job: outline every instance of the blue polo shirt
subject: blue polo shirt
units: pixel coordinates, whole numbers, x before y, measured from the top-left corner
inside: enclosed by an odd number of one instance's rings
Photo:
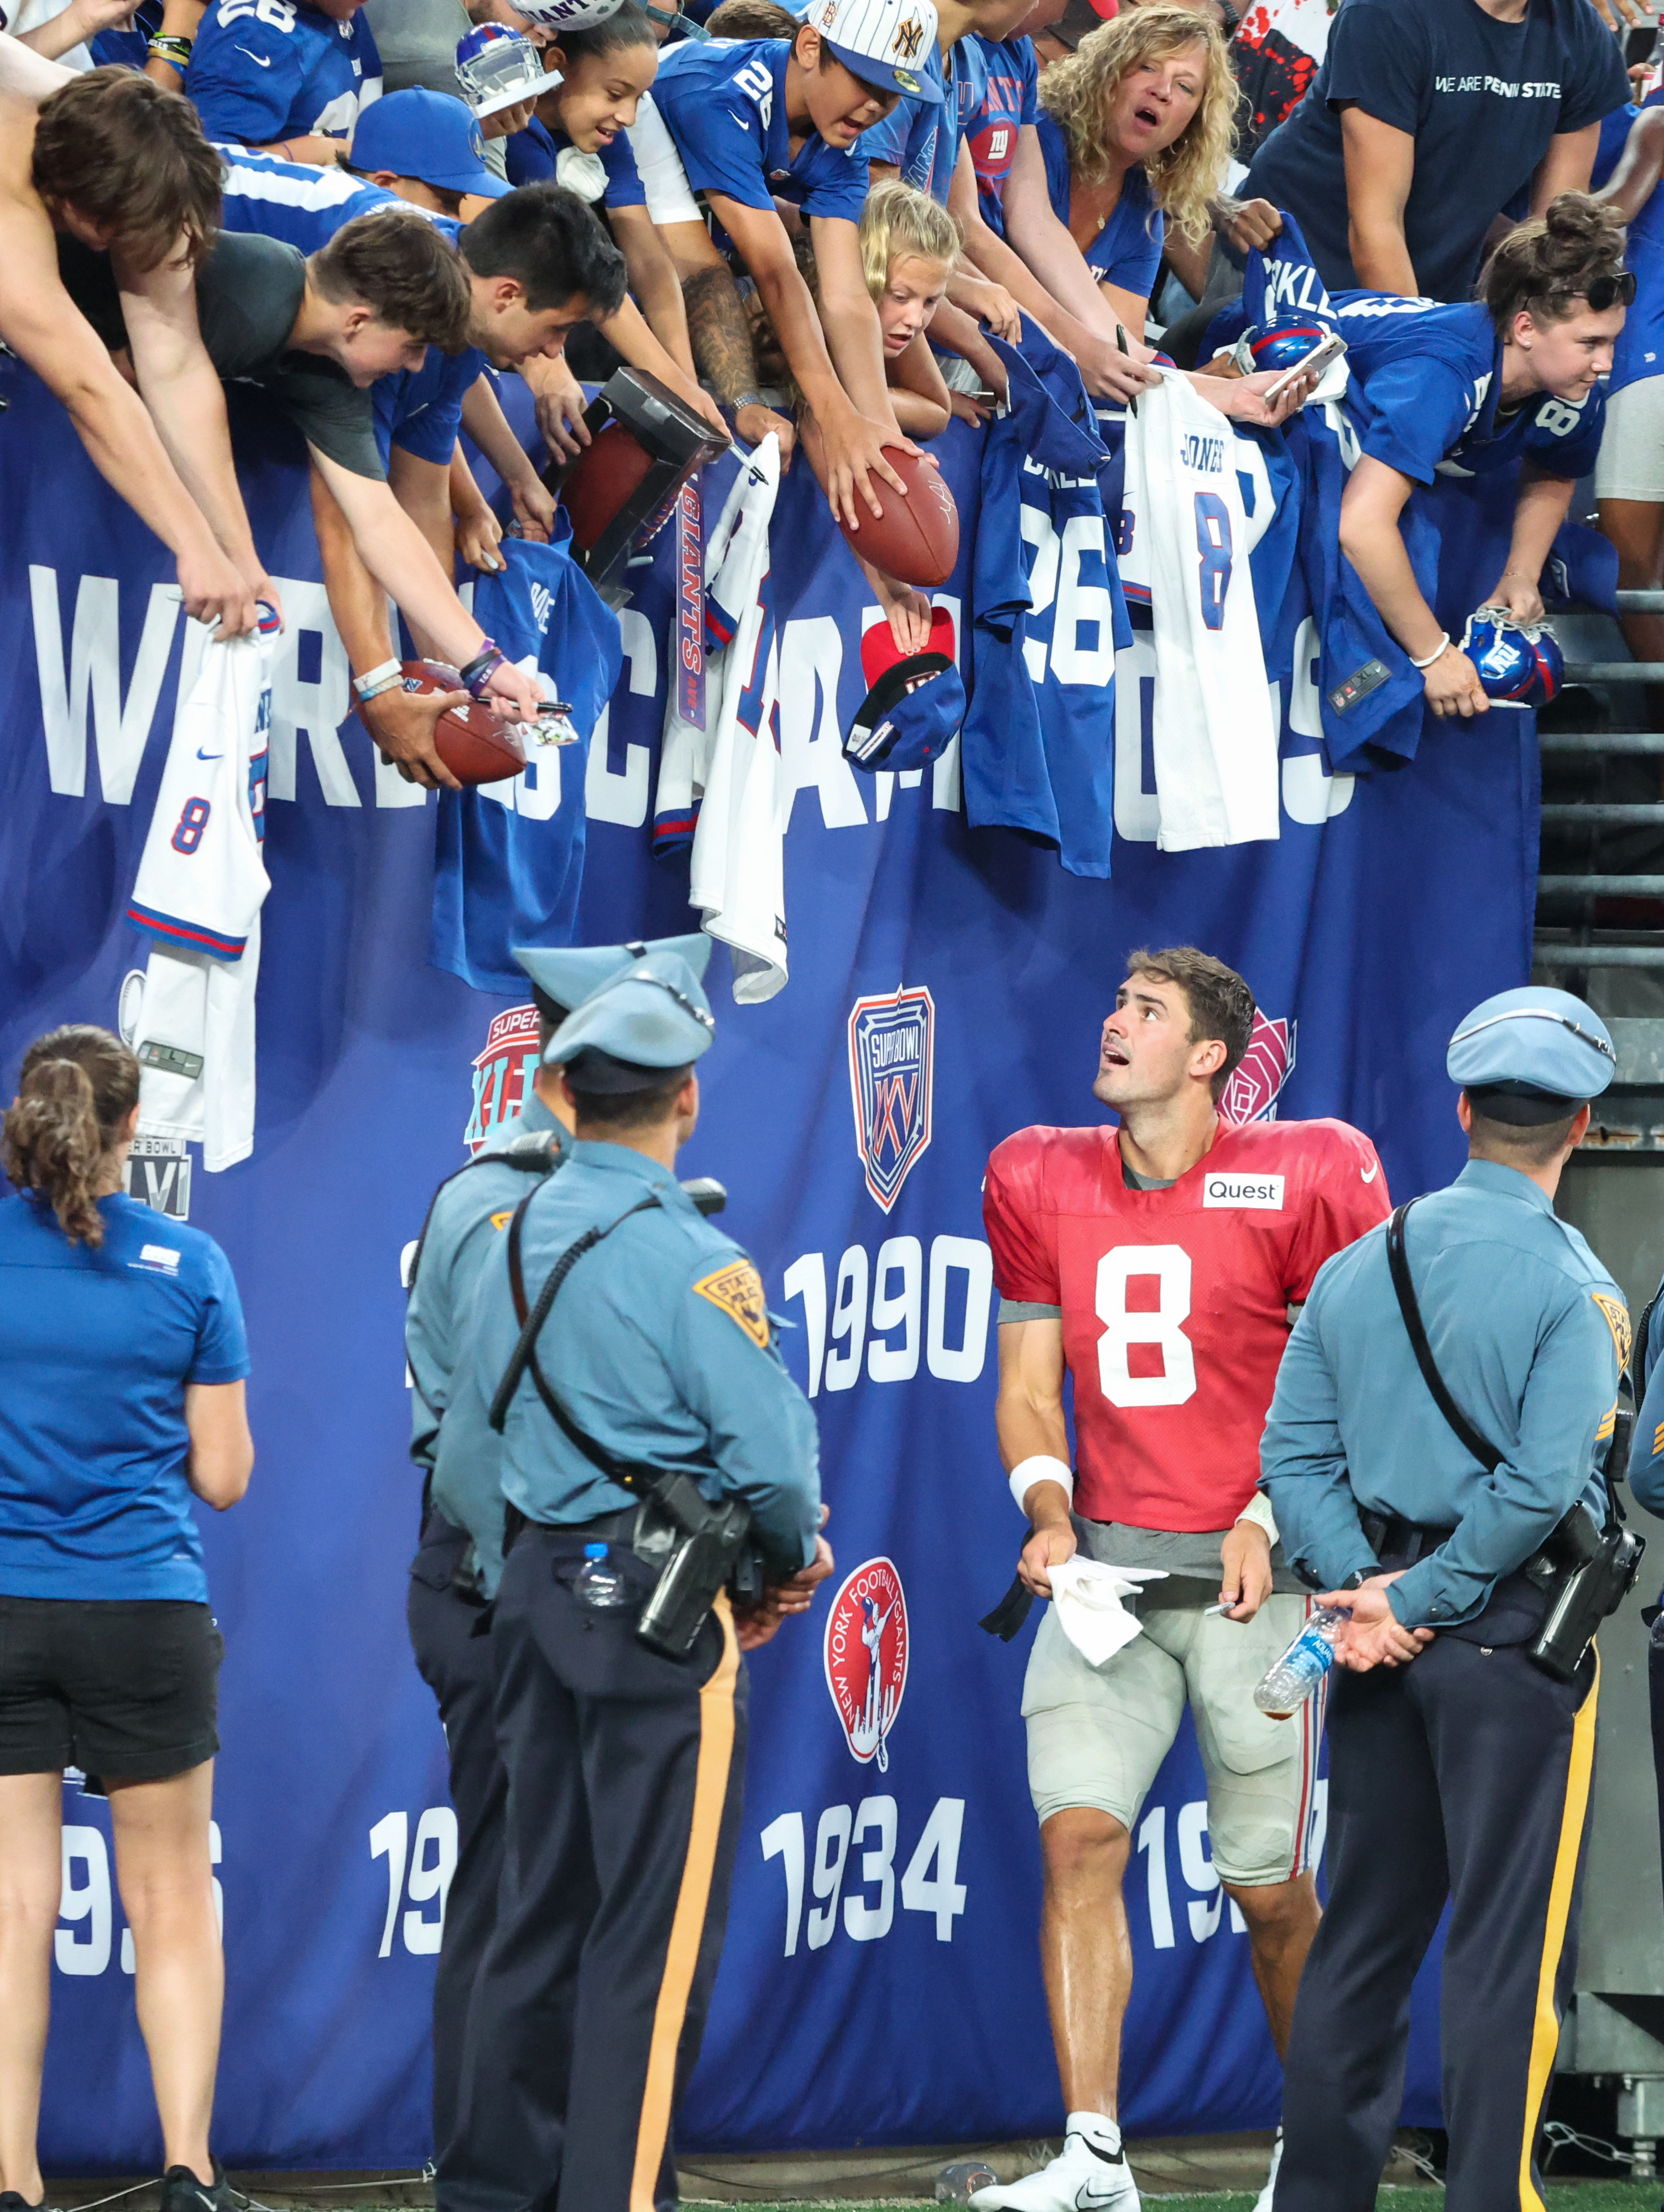
[[[517,186],[543,179],[557,179],[559,155],[573,144],[568,134],[558,129],[551,131],[534,116],[525,131],[509,135],[505,143],[506,174],[511,185]],[[609,208],[646,205],[646,195],[627,132],[622,131],[596,151],[607,179],[602,203]]]
[[[216,148],[222,162],[222,229],[228,232],[255,233],[280,240],[308,256],[325,245],[346,222],[384,206],[403,204],[396,193],[337,168],[332,170],[288,162],[279,157],[224,144]]]
[[[1022,126],[1036,125],[1038,64],[1031,40],[1024,36],[993,43],[975,34],[966,42],[980,48],[986,70],[981,102],[966,126],[978,187],[980,213],[986,224],[999,236],[1004,236],[1003,193],[1009,178]]]
[[[359,111],[381,93],[381,64],[367,16],[362,9],[339,23],[294,0],[217,0],[204,15],[194,45],[184,88],[210,139],[256,147],[315,131],[350,138]]]
[[[1503,348],[1488,309],[1480,302],[1449,305],[1379,293],[1343,292],[1331,296],[1351,374],[1345,407],[1357,426],[1362,449],[1417,483],[1430,486],[1436,475],[1485,475],[1527,457],[1552,474],[1576,479],[1593,468],[1603,428],[1605,398],[1599,385],[1579,404],[1546,393],[1505,416],[1499,413]]]
[[[1119,201],[1096,238],[1081,251],[1096,281],[1111,283],[1147,301],[1160,264],[1165,218],[1155,204],[1145,171],[1137,165],[1126,173]],[[1049,200],[1054,213],[1066,227],[1069,221],[1071,183],[1067,137],[1062,127],[1048,112],[1040,109],[1035,125],[1044,162]]]
[[[185,1385],[234,1382],[250,1373],[243,1315],[228,1261],[210,1237],[120,1194],[98,1201],[106,1234],[100,1247],[69,1243],[47,1203],[30,1194],[0,1201],[0,1593],[13,1596],[81,1600],[208,1601],[202,1549],[185,1474],[190,1441],[184,1411]]]
[[[747,207],[768,210],[776,196],[800,206],[805,215],[859,222],[867,192],[869,161],[860,142],[847,151],[832,148],[812,131],[794,159],[785,110],[785,80],[792,43],[782,40],[686,41],[662,50],[653,95],[676,144],[693,191],[718,192]]]

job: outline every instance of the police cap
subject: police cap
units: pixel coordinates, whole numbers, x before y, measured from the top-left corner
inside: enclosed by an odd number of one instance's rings
[[[1448,1048],[1447,1071],[1486,1117],[1519,1126],[1540,1126],[1563,1118],[1606,1089],[1615,1073],[1615,1054],[1609,1034],[1598,1015],[1582,999],[1551,987],[1533,985],[1500,993],[1482,1002],[1459,1024]]]
[[[665,939],[595,947],[513,947],[513,957],[531,979],[545,1016],[558,1024],[598,989],[623,973],[638,960],[670,953],[684,962],[697,978],[702,978],[710,957],[713,939],[701,932]]]
[[[653,1088],[701,1056],[714,1041],[714,1022],[702,986],[692,966],[676,952],[666,950],[636,959],[592,993],[556,1032],[544,1054],[545,1064],[562,1063],[574,1090],[621,1094]]]

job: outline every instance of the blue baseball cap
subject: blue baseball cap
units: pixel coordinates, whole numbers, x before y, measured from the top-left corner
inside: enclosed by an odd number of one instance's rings
[[[464,100],[421,88],[386,94],[361,111],[351,144],[353,167],[360,171],[389,173],[458,192],[495,198],[504,196],[512,187],[485,166],[483,136],[473,113]]]
[[[595,992],[622,975],[640,959],[652,959],[668,953],[683,961],[701,980],[708,964],[714,940],[701,932],[660,939],[595,947],[512,947],[513,956],[535,986],[567,1016],[585,1003]]]
[[[703,1055],[714,1040],[715,1023],[701,981],[689,963],[673,951],[665,950],[632,961],[627,969],[598,988],[561,1026],[544,1051],[544,1065],[562,1064],[568,1080],[576,1090],[618,1094],[650,1089]]]
[[[917,769],[940,756],[963,724],[968,698],[956,666],[946,653],[927,651],[897,660],[879,676],[857,713],[843,746],[844,757],[853,766],[868,771]]]
[[[1489,1117],[1527,1127],[1552,1121],[1604,1091],[1615,1077],[1615,1050],[1601,1018],[1581,999],[1552,987],[1533,985],[1505,991],[1484,1000],[1458,1025],[1447,1054],[1447,1072]]]

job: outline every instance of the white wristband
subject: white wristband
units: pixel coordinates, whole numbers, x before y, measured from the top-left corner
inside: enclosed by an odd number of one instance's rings
[[[1424,671],[1440,658],[1449,647],[1450,640],[1448,634],[1443,634],[1438,645],[1430,654],[1421,659],[1411,655],[1412,665],[1418,671]]]
[[[389,659],[362,676],[353,678],[354,689],[360,699],[367,699],[386,688],[391,688],[390,680],[402,675],[402,664],[396,659]]]
[[[1263,1492],[1257,1492],[1236,1517],[1237,1522],[1248,1522],[1258,1527],[1266,1534],[1270,1543],[1274,1547],[1278,1540],[1278,1531],[1269,1499]]]
[[[1042,1454],[1029,1456],[1011,1469],[1009,1479],[1011,1494],[1019,1510],[1026,1512],[1025,1499],[1027,1492],[1039,1482],[1052,1481],[1060,1485],[1072,1503],[1073,1488],[1072,1472],[1065,1462],[1054,1456]]]

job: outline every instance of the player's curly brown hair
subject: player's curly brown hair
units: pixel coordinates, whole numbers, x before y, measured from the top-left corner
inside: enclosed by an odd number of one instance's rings
[[[1127,976],[1143,975],[1173,983],[1182,992],[1190,1015],[1189,1042],[1221,1041],[1226,1046],[1226,1060],[1210,1082],[1216,1103],[1251,1042],[1256,1008],[1253,994],[1244,979],[1225,963],[1191,945],[1157,949],[1136,948],[1127,955]]]
[[[1039,100],[1066,131],[1072,167],[1086,182],[1101,182],[1108,172],[1104,136],[1106,112],[1128,71],[1142,64],[1165,60],[1192,47],[1202,48],[1205,83],[1196,112],[1175,143],[1142,162],[1156,201],[1169,223],[1193,244],[1209,233],[1209,203],[1222,187],[1233,146],[1237,88],[1223,36],[1211,18],[1175,6],[1141,5],[1125,11],[1082,39],[1077,52],[1048,65],[1039,80]]]

